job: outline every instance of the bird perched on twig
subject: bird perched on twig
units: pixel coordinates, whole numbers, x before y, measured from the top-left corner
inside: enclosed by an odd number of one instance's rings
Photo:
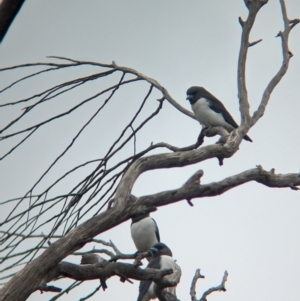
[[[149,213],[144,213],[132,217],[131,231],[131,235],[134,243],[136,247],[139,252],[145,252],[149,250],[155,243],[160,242],[160,237],[158,227],[154,219],[149,216]],[[147,257],[148,261],[150,261],[152,257]]]
[[[160,269],[172,269],[173,273],[165,276],[162,278],[174,284],[174,282],[178,285],[181,275],[181,270],[179,266],[175,262],[172,257],[172,253],[168,246],[163,243],[155,243],[150,249],[152,252],[153,256],[147,267],[147,268]],[[158,286],[155,282],[149,281],[141,281],[139,288],[139,295],[137,301],[148,301],[152,299],[158,298],[160,300],[165,300],[163,293],[164,288]],[[175,286],[166,288],[167,292],[173,294],[176,298]]]
[[[222,102],[205,89],[203,87],[195,86],[191,86],[187,91],[187,99],[190,103],[196,118],[202,126],[203,128],[216,126],[220,126],[225,128],[229,133],[233,130],[238,127],[238,125],[222,103]],[[252,142],[251,138],[246,135],[242,139]]]

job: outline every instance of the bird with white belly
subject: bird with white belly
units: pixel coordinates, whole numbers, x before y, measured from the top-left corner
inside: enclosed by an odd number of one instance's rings
[[[216,126],[220,126],[226,129],[230,133],[233,129],[239,128],[237,124],[225,107],[222,102],[209,92],[205,88],[197,86],[193,86],[188,89],[186,93],[187,95],[187,99],[190,103],[196,119],[202,126],[203,128],[207,128]],[[242,139],[252,142],[251,138],[246,135]]]

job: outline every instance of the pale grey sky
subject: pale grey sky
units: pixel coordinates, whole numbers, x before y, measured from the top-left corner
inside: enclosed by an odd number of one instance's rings
[[[26,0],[0,48],[0,67],[47,60],[46,56],[55,55],[104,63],[114,60],[120,65],[133,68],[159,81],[182,106],[191,109],[185,98],[186,89],[193,85],[204,86],[224,103],[236,120],[240,120],[237,100],[236,69],[241,29],[238,20],[239,15],[245,18],[247,11],[242,0],[219,1],[82,1],[50,1]],[[208,300],[299,300],[300,255],[300,194],[289,189],[271,189],[256,183],[249,183],[217,197],[193,200],[193,209],[184,202],[161,208],[152,215],[158,223],[162,241],[169,246],[182,269],[183,275],[177,291],[179,300],[189,300],[190,283],[197,267],[207,278],[198,281],[197,296],[209,287],[219,285],[225,269],[229,272],[226,293],[214,293]],[[290,49],[294,54],[287,74],[274,92],[264,116],[249,133],[253,143],[243,141],[238,152],[220,167],[216,159],[179,169],[154,171],[143,174],[134,187],[133,192],[137,197],[181,186],[194,171],[204,169],[203,183],[216,181],[254,167],[260,163],[267,171],[274,167],[277,173],[300,172],[299,150],[300,146],[299,125],[300,27],[295,26],[290,37]],[[25,194],[46,168],[68,144],[72,137],[94,112],[98,105],[94,102],[78,112],[39,131],[19,149],[0,163],[0,201]],[[112,141],[138,105],[147,91],[147,86],[141,84],[120,94],[112,107],[107,108],[107,115],[96,120],[84,133],[69,153],[41,184],[44,188],[66,170],[86,160],[100,158],[107,141]],[[279,2],[274,0],[262,8],[251,35],[252,40],[263,38],[263,42],[250,49],[247,66],[247,79],[251,112],[256,109],[264,88],[281,64],[281,41],[274,37],[282,27]],[[137,143],[139,151],[153,142],[163,141],[178,146],[186,146],[195,142],[200,128],[199,124],[165,103],[162,113],[147,127]],[[93,69],[89,68],[71,72],[67,71],[51,78],[51,85],[46,77],[22,84],[0,96],[0,103],[16,100],[76,76],[82,76]],[[138,293],[138,284],[120,283],[116,277],[107,281],[108,289],[97,293],[91,300],[115,300],[121,296],[127,300],[136,300]],[[74,101],[101,90],[102,86],[88,85],[72,95],[73,99],[63,99],[53,105],[46,105],[36,112],[33,120],[29,118],[20,126],[32,124]],[[99,238],[112,241],[125,253],[134,252],[134,246],[130,236],[130,221],[102,234]],[[91,281],[60,300],[78,300],[98,285],[98,281]],[[20,112],[21,107],[0,109],[0,128]],[[298,0],[286,0],[290,18],[300,18],[300,9]],[[24,70],[0,74],[1,87],[24,74]],[[28,300],[48,300],[54,295],[50,293],[35,293]],[[153,111],[160,94],[156,92],[151,98],[147,114]],[[1,155],[17,138],[11,142],[1,141]],[[82,176],[78,174],[66,184],[73,187]],[[64,289],[69,282],[64,281],[58,285]],[[213,143],[216,139],[206,139],[205,144]]]

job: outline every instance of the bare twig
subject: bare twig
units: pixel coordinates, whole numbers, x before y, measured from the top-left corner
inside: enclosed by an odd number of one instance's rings
[[[212,293],[217,291],[221,292],[219,291],[224,291],[224,292],[226,291],[225,284],[226,280],[227,282],[228,274],[226,270],[224,273],[224,274],[221,284],[219,286],[213,287],[204,292],[202,296],[199,300],[200,301],[207,301],[207,296]]]
[[[263,39],[259,39],[259,40],[252,42],[251,41],[248,45],[248,47],[251,47],[261,42],[262,40]]]
[[[198,279],[202,278],[202,279],[206,277],[200,273],[200,269],[197,269],[194,276],[192,281],[190,290],[191,300],[193,301],[197,301],[196,294],[196,284]]]

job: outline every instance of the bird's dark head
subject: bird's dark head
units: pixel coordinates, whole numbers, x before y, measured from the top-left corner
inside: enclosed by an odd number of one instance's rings
[[[172,253],[169,247],[163,243],[159,242],[159,243],[154,244],[150,249],[153,255],[153,257],[157,257],[162,255],[166,255],[172,257]]]
[[[134,223],[138,222],[143,219],[150,216],[149,212],[144,212],[146,213],[140,213],[132,216],[132,223]]]
[[[196,101],[202,97],[204,97],[207,93],[207,91],[202,87],[197,86],[193,86],[189,88],[186,93],[187,95],[186,99],[190,101],[191,105],[195,103]]]

